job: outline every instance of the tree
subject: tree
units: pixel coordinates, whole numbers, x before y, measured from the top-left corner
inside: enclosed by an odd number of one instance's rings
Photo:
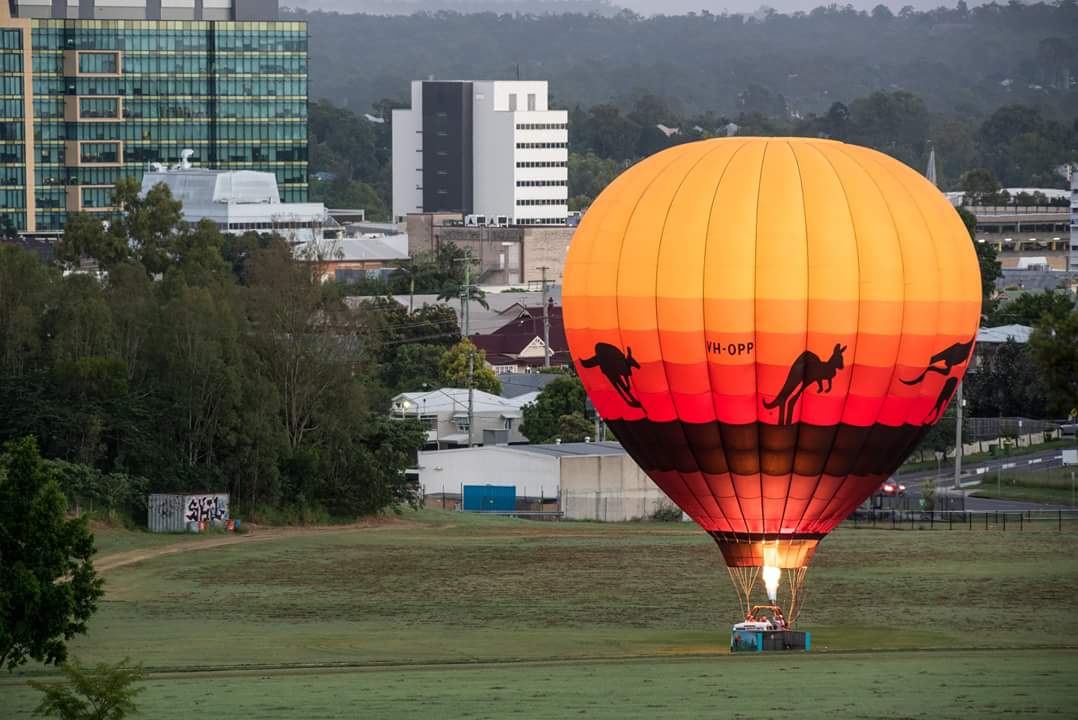
[[[102,593],[102,582],[95,573],[91,558],[94,551],[93,537],[87,527],[85,517],[66,519],[67,503],[56,481],[46,473],[36,442],[31,436],[5,443],[5,453],[0,456],[0,668],[12,669],[31,659],[46,663],[63,663],[67,656],[66,641],[86,631],[86,623],[95,610]]]
[[[991,322],[996,325],[1015,324],[1035,326],[1046,314],[1062,318],[1074,310],[1076,304],[1073,295],[1066,291],[1058,291],[1050,289],[1043,292],[1028,292],[1000,306],[991,316]]]
[[[1078,309],[1063,316],[1045,314],[1031,335],[1029,343],[1033,351],[1033,356],[1047,388],[1048,410],[1062,416],[1068,415],[1074,408],[1078,408]]]
[[[485,363],[485,351],[479,350],[469,339],[465,338],[445,352],[440,361],[441,381],[444,387],[461,388],[468,388],[469,372],[469,357],[472,357],[472,387],[497,395],[501,393],[501,384],[493,370]]]
[[[990,351],[983,353],[983,362],[972,372],[967,373],[964,382],[964,396],[969,404],[969,412],[971,416],[992,417],[1003,416],[1046,417],[1046,390],[1042,375],[1036,365],[1030,345],[1009,340]]]
[[[962,174],[959,180],[959,188],[966,193],[966,204],[975,205],[997,204],[998,196],[1000,189],[1000,184],[991,170],[984,168],[975,168]]]
[[[559,420],[558,437],[564,442],[582,442],[594,433],[594,428],[591,422],[580,412],[573,412],[573,413],[561,416]]]
[[[133,686],[145,677],[141,665],[131,667],[129,657],[113,665],[101,662],[92,668],[87,668],[73,658],[60,666],[67,683],[29,681],[30,686],[43,693],[44,697],[33,713],[37,716],[50,716],[66,720],[120,720],[136,712],[135,697],[145,688]]]
[[[441,346],[425,343],[397,344],[388,362],[383,365],[383,380],[388,387],[395,392],[406,392],[437,388],[441,379],[441,365],[445,349]]]
[[[69,215],[64,228],[64,233],[55,247],[55,259],[72,266],[77,266],[82,258],[90,258],[96,261],[102,270],[110,270],[130,258],[130,250],[122,235],[108,232],[98,215],[82,212],[76,212]]]
[[[995,307],[995,281],[1002,276],[1002,269],[995,249],[992,244],[978,242],[975,235],[977,218],[965,208],[959,207],[956,209],[965,226],[973,244],[978,259],[982,289],[982,315],[989,316]]]
[[[544,387],[534,402],[525,405],[523,409],[523,420],[519,431],[533,443],[544,443],[553,442],[561,434],[563,417],[576,415],[585,418],[586,400],[584,388],[578,377],[565,375],[557,378]],[[577,431],[581,426],[573,420],[569,420],[566,425],[566,430]]]

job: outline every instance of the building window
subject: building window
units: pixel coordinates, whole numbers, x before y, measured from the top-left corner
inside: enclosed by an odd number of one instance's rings
[[[78,69],[80,75],[114,75],[119,73],[119,52],[80,52],[78,56]]]
[[[516,180],[516,187],[562,187],[567,185],[567,181],[563,180]]]
[[[566,148],[568,143],[560,142],[519,142],[515,144],[517,149],[549,149]]]
[[[79,100],[79,114],[80,118],[94,119],[119,119],[119,102],[117,98],[105,98],[81,97]]]
[[[513,112],[517,111],[517,98],[516,94],[509,94],[509,111]]]
[[[527,97],[527,107],[528,111],[536,111],[536,95],[533,93],[529,93]]]
[[[515,201],[517,206],[536,206],[559,205],[564,205],[568,202],[564,199],[524,199]]]
[[[519,123],[515,126],[517,130],[567,130],[567,124],[563,123]]]
[[[515,164],[517,168],[529,168],[552,167],[567,167],[567,163],[564,161],[519,161]]]
[[[80,144],[80,162],[90,164],[110,164],[122,162],[121,157],[120,144],[117,142],[88,142]]]

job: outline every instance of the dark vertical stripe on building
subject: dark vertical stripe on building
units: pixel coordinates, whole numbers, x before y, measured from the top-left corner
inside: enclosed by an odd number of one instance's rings
[[[473,87],[471,82],[450,82],[428,81],[423,83],[422,98],[422,153],[423,211],[428,212],[454,212],[471,213],[473,208],[472,179]]]
[[[79,0],[79,19],[94,19],[95,15],[95,5],[94,0]]]
[[[200,21],[204,19],[204,0],[194,0],[194,20]]]

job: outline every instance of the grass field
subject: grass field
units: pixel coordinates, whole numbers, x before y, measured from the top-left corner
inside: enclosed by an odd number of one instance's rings
[[[435,717],[692,716],[729,706],[729,717],[845,716],[966,717],[1039,710],[1073,717],[1075,709],[1064,688],[1078,668],[1074,599],[1078,590],[1078,532],[1041,529],[1027,532],[839,530],[820,547],[809,575],[809,600],[801,624],[814,634],[811,655],[748,657],[726,655],[729,624],[737,619],[736,603],[718,552],[709,539],[689,524],[542,523],[424,511],[369,527],[249,534],[233,544],[195,551],[199,539],[177,538],[189,551],[156,556],[106,572],[108,594],[87,635],[71,645],[83,661],[114,660],[129,655],[156,671],[143,699],[144,717],[178,717],[205,710],[252,718],[326,717]],[[0,679],[0,692],[22,718],[35,700],[16,675]],[[159,551],[160,538],[133,533],[109,540],[110,552]]]
[[[1073,505],[1075,496],[1072,487],[1072,473],[1078,472],[1075,468],[1062,467],[1043,470],[1002,473],[998,479],[994,476],[985,477],[981,484],[972,494],[977,497],[994,498],[1066,505]]]

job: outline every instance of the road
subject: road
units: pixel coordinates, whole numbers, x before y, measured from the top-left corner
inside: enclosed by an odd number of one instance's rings
[[[964,488],[972,486],[1000,471],[1045,469],[1062,466],[1062,449],[1056,448],[1019,455],[1001,457],[963,464],[961,483]],[[914,502],[920,497],[920,485],[927,480],[939,478],[938,487],[947,492],[953,482],[953,458],[942,464],[940,475],[933,469],[897,474],[896,479],[907,486],[907,493]],[[971,497],[967,490],[965,508],[974,511],[1013,511],[1071,509],[1067,506],[1020,501],[999,500]]]

